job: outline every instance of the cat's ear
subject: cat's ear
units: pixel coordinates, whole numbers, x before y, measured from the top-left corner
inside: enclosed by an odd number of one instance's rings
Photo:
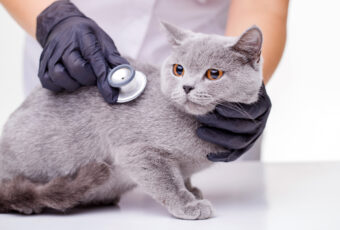
[[[180,28],[166,22],[162,21],[161,24],[161,25],[166,33],[168,39],[170,43],[174,46],[179,46],[182,42],[193,34],[191,31]]]
[[[245,31],[239,38],[236,43],[232,47],[234,50],[242,54],[248,56],[246,57],[250,59],[258,62],[260,59],[262,46],[263,38],[260,28],[254,25]]]

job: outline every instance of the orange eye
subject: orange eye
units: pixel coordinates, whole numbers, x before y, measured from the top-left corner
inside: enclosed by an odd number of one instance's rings
[[[206,77],[210,80],[216,80],[222,77],[223,73],[223,71],[215,69],[208,69],[206,73]]]
[[[184,70],[183,66],[178,64],[174,64],[173,67],[173,72],[175,76],[180,77],[184,75]]]

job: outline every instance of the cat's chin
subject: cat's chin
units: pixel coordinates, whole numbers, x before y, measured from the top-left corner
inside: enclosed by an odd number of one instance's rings
[[[213,110],[214,108],[213,104],[212,106],[208,105],[203,106],[196,103],[190,101],[186,101],[184,105],[183,103],[183,107],[186,113],[194,115],[204,115]]]

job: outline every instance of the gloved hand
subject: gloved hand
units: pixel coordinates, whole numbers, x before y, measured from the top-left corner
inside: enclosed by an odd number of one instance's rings
[[[92,20],[88,18],[78,10],[76,6],[67,0],[61,0],[53,3],[40,14],[37,19],[37,31],[36,36],[43,49],[40,59],[40,63],[38,75],[43,87],[58,93],[63,90],[73,91],[81,86],[96,85],[107,103],[115,103],[118,97],[119,89],[110,87],[107,78],[108,69],[121,64],[128,64],[127,60],[121,57],[111,38]]]
[[[264,130],[271,107],[271,102],[269,97],[266,92],[264,84],[261,86],[258,101],[253,104],[230,103],[226,103],[217,106],[213,112],[206,115],[197,117],[197,119],[204,125],[197,129],[197,135],[202,139],[221,146],[225,148],[225,152],[214,153],[210,153],[206,156],[210,161],[217,162],[227,162],[235,160],[252,147],[256,140],[257,140]]]

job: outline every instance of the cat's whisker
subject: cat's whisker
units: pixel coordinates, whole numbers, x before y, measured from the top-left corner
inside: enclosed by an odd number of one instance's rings
[[[181,95],[178,91],[174,91],[171,95],[171,97],[170,95],[171,99],[176,99],[181,97]]]
[[[224,102],[220,103],[217,103],[217,105],[225,106],[226,107],[238,112],[247,116],[245,112],[244,114],[244,111],[238,107],[236,107],[228,103]]]
[[[189,97],[192,102],[203,105],[208,105],[212,103],[213,101],[213,97],[209,94],[204,92],[198,91],[193,94],[189,94]]]
[[[243,110],[240,104],[239,103],[235,103],[234,107],[235,105],[235,107],[241,109],[239,110],[244,112],[242,113],[247,116],[249,119],[254,120],[249,113],[246,112],[248,111]]]
[[[177,103],[181,104],[185,101],[185,97],[183,97],[183,93],[182,93],[178,90],[177,90],[173,92],[172,93],[170,96],[171,100]]]
[[[229,103],[224,103],[221,105],[223,105],[229,108],[234,109],[234,110],[239,112],[242,113],[247,114],[242,110],[243,109],[233,104]]]
[[[218,103],[217,105],[221,105],[227,107],[240,113],[244,115],[251,120],[255,122],[256,122],[250,115],[249,113],[248,113],[244,110],[242,108],[238,103],[231,104],[226,102],[220,102],[222,103]]]

